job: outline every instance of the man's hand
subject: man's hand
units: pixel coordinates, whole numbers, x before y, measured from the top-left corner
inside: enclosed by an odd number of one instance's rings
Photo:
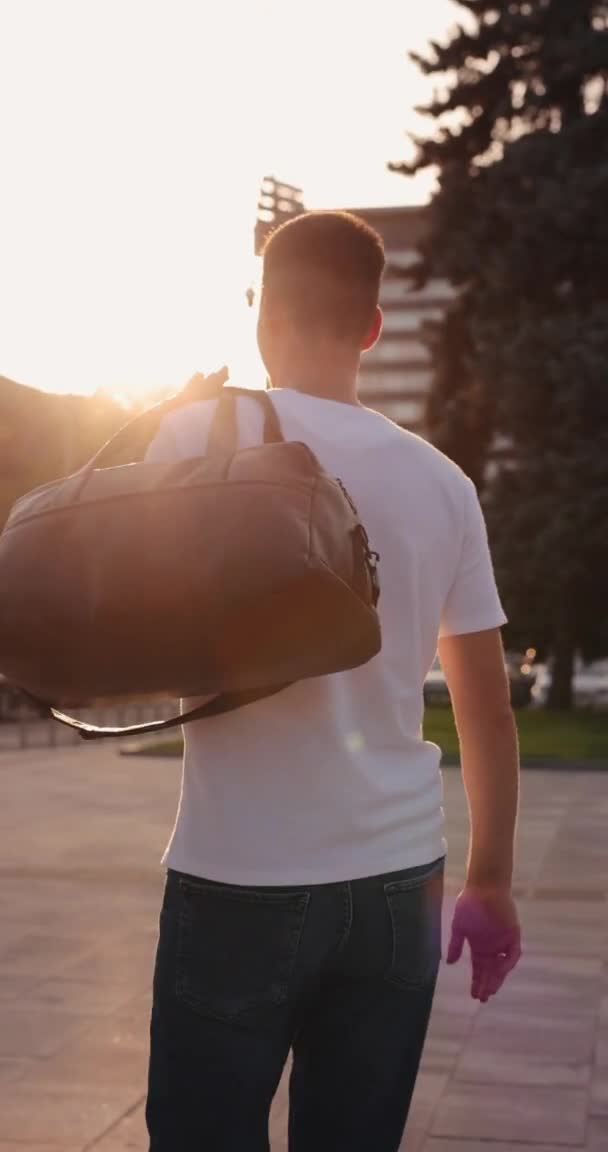
[[[467,884],[457,899],[452,925],[451,937],[446,960],[449,965],[460,960],[465,940],[469,942],[472,962],[471,996],[484,1003],[499,990],[508,974],[516,965],[521,955],[521,932],[516,908],[509,889],[504,887],[478,886]]]
[[[198,400],[204,400],[215,393],[217,387],[223,387],[229,379],[229,370],[225,365],[217,371],[213,373],[205,374],[201,372],[197,372],[190,378],[180,394],[182,396],[186,396],[194,402]]]
[[[451,695],[460,744],[462,772],[469,806],[471,833],[465,885],[457,900],[447,961],[452,964],[460,958],[465,940],[469,942],[472,960],[472,996],[484,1002],[499,989],[521,955],[519,923],[511,892],[519,783],[519,767],[516,729],[510,703],[508,681],[499,629],[446,637],[440,643],[439,652]]]

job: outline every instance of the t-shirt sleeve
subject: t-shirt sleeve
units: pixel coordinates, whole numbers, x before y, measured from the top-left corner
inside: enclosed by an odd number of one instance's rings
[[[205,454],[210,430],[217,404],[217,400],[210,400],[185,406],[167,414],[161,422],[157,433],[148,446],[144,458],[146,463],[164,463]]]
[[[166,419],[161,422],[158,432],[149,444],[144,457],[146,463],[161,463],[170,462],[179,458],[179,454],[175,438],[168,420]]]
[[[481,631],[502,626],[507,620],[498,594],[489,547],[487,531],[483,514],[473,482],[466,479],[464,526],[461,552],[456,573],[443,607],[439,636],[443,637]]]

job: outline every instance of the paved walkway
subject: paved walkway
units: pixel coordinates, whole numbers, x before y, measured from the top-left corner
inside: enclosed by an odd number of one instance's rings
[[[173,817],[179,772],[177,762],[121,758],[108,746],[0,752],[0,1152],[146,1152],[143,1118],[149,990],[161,880],[158,860]],[[608,1150],[608,775],[535,772],[524,775],[517,878],[526,955],[506,989],[483,1007],[468,997],[468,962],[442,970],[423,1062],[403,1148],[407,1152],[564,1152],[568,1149]],[[458,771],[445,772],[445,801],[450,844],[445,927],[463,871],[467,834],[466,805]],[[273,1152],[285,1152],[286,1097],[283,1085],[273,1114]]]

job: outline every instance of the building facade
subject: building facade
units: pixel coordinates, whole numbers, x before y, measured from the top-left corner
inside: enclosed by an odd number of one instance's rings
[[[402,273],[413,266],[417,259],[416,247],[423,234],[425,223],[425,209],[420,207],[354,208],[354,213],[361,217],[381,235],[384,241],[387,263],[380,300],[384,316],[383,332],[378,344],[363,357],[360,379],[362,401],[405,428],[423,435],[426,400],[431,380],[430,358],[422,336],[422,327],[426,321],[440,318],[453,296],[453,290],[447,281],[433,279],[421,290],[414,290]]]

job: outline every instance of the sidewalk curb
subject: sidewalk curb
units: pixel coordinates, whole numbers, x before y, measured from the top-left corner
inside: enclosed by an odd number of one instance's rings
[[[544,757],[533,757],[521,762],[521,771],[545,770],[571,772],[608,772],[608,761],[603,759],[573,760],[560,760]],[[454,757],[443,757],[441,768],[451,768],[460,766],[459,760]]]
[[[548,770],[563,772],[608,772],[608,760],[603,759],[573,760],[557,760],[546,757],[531,757],[522,762],[521,767],[522,771]],[[155,751],[147,749],[145,743],[138,742],[124,745],[117,750],[118,755],[126,757],[138,756],[159,759],[181,759],[182,752]],[[445,756],[442,760],[441,769],[460,768],[460,760],[453,756]]]

